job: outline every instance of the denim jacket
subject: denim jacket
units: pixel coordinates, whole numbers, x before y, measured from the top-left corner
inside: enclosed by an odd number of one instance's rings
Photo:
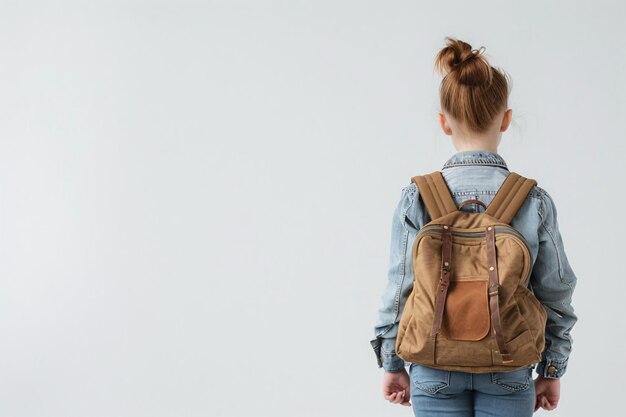
[[[568,261],[559,229],[555,204],[546,190],[537,185],[532,189],[510,224],[523,234],[529,245],[533,264],[530,282],[535,295],[545,308],[547,313],[545,336],[546,342],[541,361],[534,366],[536,373],[546,378],[560,378],[565,373],[569,355],[572,348],[572,337],[570,333],[577,319],[571,302],[577,279]],[[395,354],[395,345],[399,322],[406,302],[413,288],[412,245],[420,228],[430,220],[415,184],[411,183],[402,189],[400,199],[394,212],[391,227],[391,243],[387,284],[382,297],[382,302],[374,329],[375,338],[370,340],[378,362],[378,367],[390,372],[402,370],[408,363]],[[468,199],[477,199],[488,205],[509,173],[507,165],[500,154],[485,150],[458,151],[445,162],[441,172],[457,205]],[[477,204],[467,204],[460,209],[467,211],[485,211]]]

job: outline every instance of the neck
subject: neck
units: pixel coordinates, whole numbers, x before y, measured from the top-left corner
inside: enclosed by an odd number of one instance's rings
[[[497,153],[497,149],[499,141],[499,137],[490,137],[492,138],[484,137],[464,137],[460,138],[452,136],[452,140],[453,144],[457,151],[485,150]]]

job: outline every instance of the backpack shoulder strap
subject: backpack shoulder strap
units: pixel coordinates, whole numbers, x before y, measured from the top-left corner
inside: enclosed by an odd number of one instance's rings
[[[429,174],[411,177],[411,179],[417,186],[428,213],[432,221],[449,213],[458,210],[443,176],[440,171],[435,171]]]
[[[524,177],[514,172],[510,172],[498,190],[485,211],[485,213],[494,217],[505,223],[509,224],[525,200],[532,188],[537,184],[536,180]]]

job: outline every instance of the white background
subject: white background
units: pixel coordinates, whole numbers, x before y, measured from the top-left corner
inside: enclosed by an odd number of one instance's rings
[[[562,386],[561,403],[549,416],[621,416],[624,370],[624,211],[626,62],[626,8],[621,1],[471,1],[424,2],[412,1],[58,1],[0,1],[0,417],[149,416],[410,416],[412,409],[388,403],[381,395],[382,374],[369,343],[386,279],[392,211],[411,176],[438,170],[455,149],[436,124],[439,80],[431,65],[446,36],[455,36],[486,52],[493,65],[504,69],[512,78],[513,123],[498,149],[512,170],[536,179],[555,199],[565,249],[579,282],[573,300],[579,320],[573,331],[574,348]]]

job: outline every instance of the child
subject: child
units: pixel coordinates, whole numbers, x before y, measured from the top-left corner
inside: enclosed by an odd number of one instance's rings
[[[379,367],[384,368],[383,395],[390,402],[413,407],[415,416],[500,416],[515,417],[530,416],[540,407],[550,411],[556,407],[560,397],[560,378],[564,375],[572,345],[571,330],[577,320],[571,302],[577,279],[568,261],[559,229],[555,203],[546,190],[535,185],[510,224],[523,234],[534,258],[530,282],[533,292],[546,310],[545,346],[540,363],[505,372],[472,373],[437,369],[410,362],[407,374],[404,360],[395,354],[395,345],[399,321],[413,286],[412,245],[418,231],[429,219],[416,185],[412,183],[402,189],[401,197],[393,216],[388,284],[382,298],[383,306],[379,309],[374,338],[370,342],[375,351]],[[477,199],[488,205],[510,171],[504,159],[497,151],[502,133],[508,128],[512,115],[507,103],[509,88],[507,80],[501,72],[492,67],[481,53],[484,48],[475,51],[465,42],[448,37],[446,46],[437,54],[435,66],[444,77],[441,83],[439,123],[445,134],[452,137],[452,142],[457,151],[443,165],[441,172],[457,206],[467,199]],[[467,204],[460,209],[469,211],[484,210],[477,204]],[[533,382],[532,369],[536,370],[538,377]]]

